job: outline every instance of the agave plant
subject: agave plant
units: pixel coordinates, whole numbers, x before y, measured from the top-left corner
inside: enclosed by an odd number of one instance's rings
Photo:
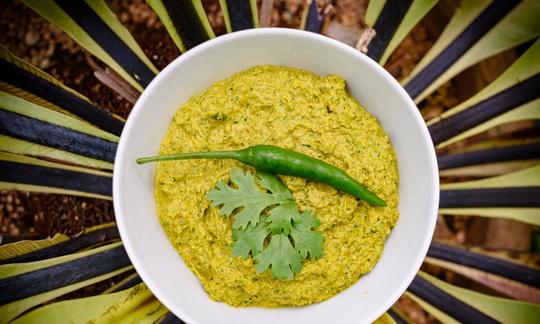
[[[506,125],[522,121],[538,121],[540,117],[540,3],[534,0],[514,1],[463,0],[451,10],[451,17],[436,42],[401,84],[421,108],[437,151],[441,178],[440,213],[449,219],[463,215],[493,219],[510,219],[535,226],[540,225],[540,139],[536,126],[523,137],[523,127],[506,128],[506,133],[499,131]],[[0,189],[64,194],[111,200],[111,179],[116,147],[125,120],[103,110],[83,95],[65,86],[50,75],[0,48]],[[107,321],[181,322],[156,299],[136,274],[123,248],[115,224],[107,224],[87,229],[73,238],[60,234],[40,240],[17,240],[0,245],[0,322],[70,322]],[[422,268],[405,294],[440,322],[534,322],[540,319],[540,273],[534,264],[499,253],[434,240]],[[103,0],[21,0],[24,4],[60,28],[108,68],[96,71],[96,76],[116,93],[133,102],[159,71],[146,56],[135,40]],[[438,4],[438,0],[371,0],[367,9],[364,30],[345,27],[330,21],[332,4],[319,8],[314,0],[305,2],[301,28],[312,32],[327,34],[363,51],[383,66],[412,29]],[[495,55],[517,47],[521,55],[503,73],[468,99],[443,112],[432,107],[428,96],[464,70]],[[200,0],[146,0],[162,22],[181,54],[215,36]],[[262,0],[260,14],[255,0],[219,0],[227,32],[269,25],[273,1]],[[124,273],[123,279],[102,294],[83,298],[58,298]],[[476,282],[479,291],[469,290],[443,281],[429,272],[439,268]],[[407,322],[411,320],[395,305],[378,321],[385,322]]]

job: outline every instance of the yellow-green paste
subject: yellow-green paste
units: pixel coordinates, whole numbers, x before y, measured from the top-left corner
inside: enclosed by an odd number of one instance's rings
[[[219,216],[217,208],[212,208],[205,195],[220,179],[227,180],[230,170],[236,167],[249,168],[234,160],[189,160],[160,163],[157,170],[155,190],[159,219],[170,240],[188,266],[197,276],[212,299],[236,306],[278,307],[307,305],[328,299],[356,282],[374,267],[382,252],[385,240],[398,219],[398,175],[396,158],[388,137],[377,121],[347,92],[345,80],[335,74],[323,77],[298,69],[273,66],[256,66],[220,81],[187,102],[178,110],[161,145],[160,154],[180,152],[215,150],[234,150],[257,144],[271,144],[298,151],[340,167],[387,202],[388,208],[375,207],[326,185],[291,177],[281,177],[292,193],[300,210],[312,209],[322,223],[318,229],[324,235],[324,256],[319,260],[305,260],[302,271],[289,281],[272,279],[270,271],[260,274],[256,273],[253,258],[243,259],[231,255],[231,233],[232,217]]]

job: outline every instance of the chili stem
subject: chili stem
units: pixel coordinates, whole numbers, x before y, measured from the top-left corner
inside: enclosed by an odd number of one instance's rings
[[[178,160],[193,159],[231,159],[240,160],[241,154],[237,151],[207,151],[205,152],[193,152],[181,153],[164,155],[152,156],[139,158],[135,161],[139,164],[143,164],[151,162],[157,162]]]

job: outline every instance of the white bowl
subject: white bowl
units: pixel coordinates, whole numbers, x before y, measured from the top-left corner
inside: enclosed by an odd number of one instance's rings
[[[169,64],[148,86],[133,108],[121,137],[114,166],[113,195],[117,223],[126,250],[138,273],[157,298],[177,316],[191,324],[202,323],[282,323],[366,323],[374,320],[388,309],[406,289],[417,272],[426,254],[434,229],[438,204],[439,188],[436,158],[430,136],[418,109],[398,82],[378,64],[354,49],[335,40],[316,34],[297,30],[268,28],[243,31],[222,36],[198,46]],[[373,270],[352,286],[329,300],[305,307],[273,309],[255,308],[234,308],[224,303],[211,301],[194,274],[188,269],[179,255],[169,242],[157,219],[153,192],[155,165],[137,165],[135,161],[138,157],[156,154],[175,112],[180,105],[215,82],[250,67],[263,64],[281,65],[300,68],[322,75],[337,74],[345,78],[351,93],[368,111],[376,117],[389,135],[397,155],[400,179],[399,190],[399,220],[388,239],[382,256]]]

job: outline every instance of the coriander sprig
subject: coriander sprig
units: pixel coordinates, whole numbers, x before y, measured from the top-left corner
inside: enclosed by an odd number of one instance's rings
[[[300,212],[290,192],[277,176],[260,172],[254,177],[249,171],[245,172],[240,169],[233,169],[230,173],[230,179],[238,188],[233,188],[222,181],[218,182],[215,188],[207,192],[207,198],[212,201],[212,207],[221,206],[220,211],[221,216],[234,216],[232,254],[246,259],[251,255],[257,264],[256,269],[260,274],[271,267],[272,277],[283,280],[291,280],[295,274],[301,271],[303,260],[307,258],[318,259],[323,256],[323,238],[322,234],[313,230],[321,224],[312,211]]]

